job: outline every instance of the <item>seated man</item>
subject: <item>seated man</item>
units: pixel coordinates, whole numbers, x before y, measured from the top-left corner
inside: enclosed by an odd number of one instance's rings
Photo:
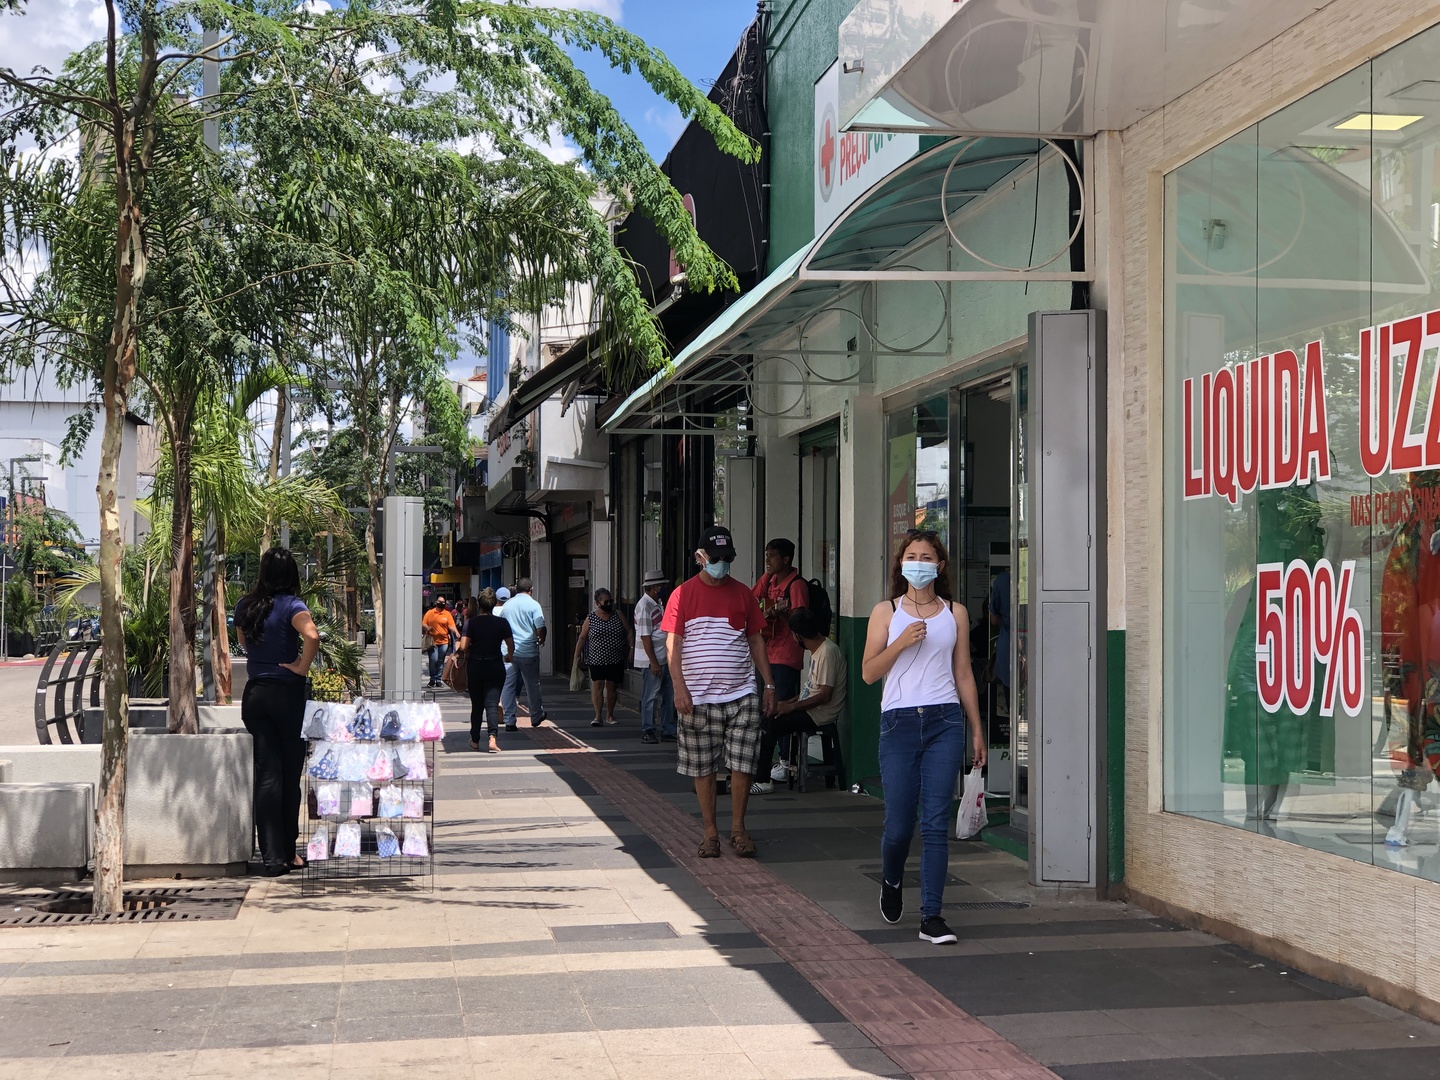
[[[820,726],[836,721],[845,704],[847,689],[847,667],[844,655],[835,643],[825,636],[818,618],[811,610],[802,608],[790,613],[789,626],[809,654],[809,663],[800,697],[779,702],[776,715],[769,720],[760,747],[760,765],[762,770],[769,768],[779,741],[797,733],[807,735],[816,733]],[[773,792],[774,784],[770,780],[758,780],[750,786],[752,795]]]

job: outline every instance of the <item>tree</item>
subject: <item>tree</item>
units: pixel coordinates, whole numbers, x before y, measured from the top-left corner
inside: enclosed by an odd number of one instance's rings
[[[96,911],[120,910],[127,724],[117,474],[124,420],[137,375],[165,416],[176,469],[172,522],[171,668],[193,668],[193,577],[184,568],[193,536],[188,454],[195,412],[179,370],[234,373],[259,357],[337,356],[361,343],[371,366],[410,379],[394,360],[435,361],[453,347],[457,322],[507,312],[535,312],[559,298],[567,283],[594,280],[625,357],[652,368],[665,363],[665,341],[628,264],[591,199],[601,187],[654,220],[696,289],[734,285],[733,276],[701,242],[678,194],[610,103],[590,87],[565,48],[590,49],[645,80],[713,133],[722,150],[750,160],[758,150],[657,51],[595,13],[477,0],[359,0],[329,13],[274,0],[108,0],[105,40],[73,56],[60,74],[0,72],[0,222],[6,257],[0,272],[0,367],[52,363],[67,377],[94,385],[102,412],[100,580],[106,714],[96,845]],[[392,431],[408,392],[373,380],[348,411],[382,419],[381,434]],[[554,163],[537,149],[559,133],[579,146],[584,162]],[[198,130],[207,114],[226,132],[217,162],[206,162]],[[203,59],[224,60],[219,96],[203,98],[198,69]],[[201,25],[226,29],[214,45],[201,44]],[[92,414],[84,413],[73,430],[82,439]],[[79,135],[79,161],[65,152]],[[256,336],[263,325],[284,341]],[[200,188],[202,173],[221,185]]]

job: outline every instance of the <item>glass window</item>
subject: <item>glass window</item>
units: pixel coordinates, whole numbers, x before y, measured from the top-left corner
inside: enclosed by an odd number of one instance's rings
[[[1166,178],[1165,385],[1165,808],[1440,880],[1440,825],[1420,799],[1440,764],[1440,486],[1440,401],[1432,408],[1440,349],[1440,299],[1434,288],[1440,242],[1440,110],[1429,74],[1440,62],[1440,29],[1420,36],[1322,88],[1174,171]]]
[[[951,399],[949,393],[930,398],[887,418],[889,519],[892,557],[907,531],[918,528],[936,531],[947,548],[951,546],[950,523],[950,489],[951,455],[950,422]]]
[[[834,612],[839,611],[839,588],[840,492],[838,434],[837,428],[829,436],[806,447],[802,446],[800,486],[800,532],[797,565],[807,579],[819,579],[824,585]],[[838,632],[834,620],[831,627],[832,637]]]

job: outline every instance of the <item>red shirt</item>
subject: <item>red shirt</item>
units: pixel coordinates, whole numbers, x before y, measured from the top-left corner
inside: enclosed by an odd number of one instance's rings
[[[754,596],[741,582],[729,577],[712,586],[696,576],[683,583],[670,597],[660,629],[682,637],[681,672],[694,704],[721,704],[756,693],[755,672],[748,638],[762,632],[765,624]]]
[[[792,570],[787,577],[765,574],[756,584],[753,590],[755,598],[763,603],[768,616],[764,635],[767,640],[767,657],[772,665],[780,664],[797,669],[802,668],[804,647],[789,628],[788,614],[799,608],[808,607],[808,586],[797,570]]]

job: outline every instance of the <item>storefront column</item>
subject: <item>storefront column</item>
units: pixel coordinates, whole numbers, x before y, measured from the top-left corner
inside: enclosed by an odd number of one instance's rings
[[[764,463],[765,483],[765,504],[761,520],[762,545],[772,538],[781,537],[796,540],[800,533],[799,506],[800,479],[798,445],[797,438],[771,438],[769,442]],[[763,551],[757,551],[756,567],[763,572]],[[808,577],[813,575],[808,568],[802,567]]]
[[[885,460],[875,449],[884,445],[884,419],[881,399],[873,394],[849,396],[842,407],[840,426],[840,509],[841,593],[836,632],[838,643],[847,657],[849,682],[847,730],[841,732],[849,780],[878,790],[878,742],[881,687],[866,685],[861,677],[861,664],[870,610],[886,596]]]
[[[549,630],[545,643],[540,650],[540,666],[542,673],[553,673],[552,658],[556,636],[562,629],[556,622],[553,588],[552,544],[548,542],[532,541],[530,548],[531,579],[533,584],[532,597],[541,604]]]

